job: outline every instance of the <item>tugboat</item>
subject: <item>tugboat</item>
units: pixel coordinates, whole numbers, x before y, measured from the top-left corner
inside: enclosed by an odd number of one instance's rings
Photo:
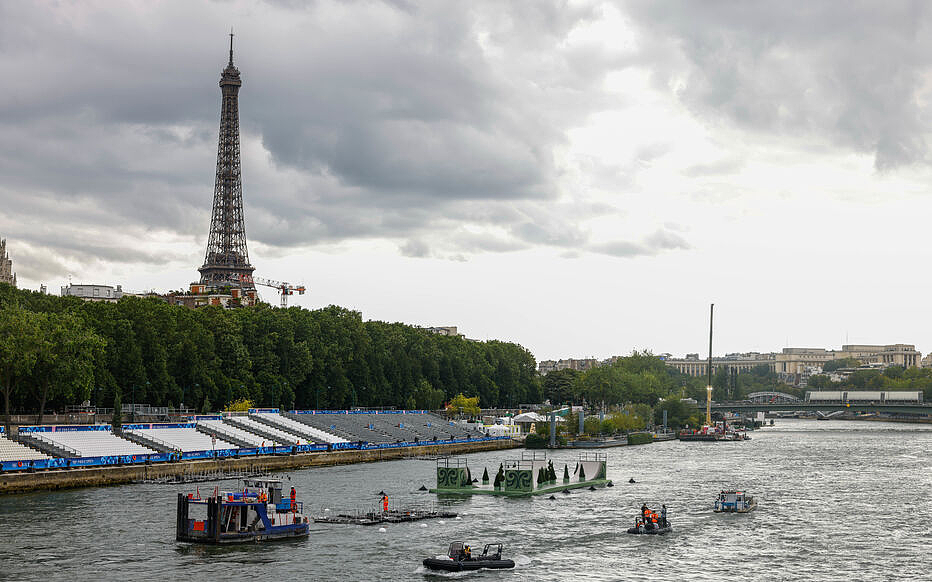
[[[481,555],[473,556],[470,547],[459,541],[450,543],[447,556],[442,558],[428,558],[423,560],[423,564],[427,569],[450,571],[468,571],[484,569],[507,569],[515,567],[515,562],[510,559],[502,559],[502,544],[498,543],[485,545]]]
[[[714,508],[714,512],[747,513],[754,510],[757,506],[757,501],[751,496],[739,491],[722,491],[715,502]]]
[[[202,498],[198,488],[197,493],[178,493],[176,521],[176,541],[210,544],[225,544],[308,537],[309,519],[303,512],[303,502],[297,501],[295,489],[291,488],[290,496],[282,496],[282,481],[271,479],[245,479],[241,490],[230,492],[221,492],[217,487],[209,497]]]

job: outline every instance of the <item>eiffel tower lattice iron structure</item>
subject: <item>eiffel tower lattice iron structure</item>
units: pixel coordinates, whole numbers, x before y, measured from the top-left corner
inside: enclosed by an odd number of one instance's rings
[[[254,268],[249,262],[245,231],[242,194],[238,100],[238,91],[242,84],[239,70],[233,65],[233,35],[231,31],[230,42],[229,63],[222,73],[219,84],[222,94],[222,101],[215,185],[210,231],[204,264],[198,269],[201,275],[200,283],[212,287],[231,285],[246,289],[255,289],[252,277]]]

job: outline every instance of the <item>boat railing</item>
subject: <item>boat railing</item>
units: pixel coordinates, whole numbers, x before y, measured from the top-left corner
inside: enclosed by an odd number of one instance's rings
[[[437,467],[454,468],[463,468],[467,467],[467,458],[458,456],[453,457],[449,456],[443,456],[438,458],[437,459]]]
[[[602,452],[592,451],[587,451],[583,452],[579,452],[577,460],[580,461],[592,462],[595,461],[607,461],[607,454]]]
[[[534,461],[539,460],[547,460],[546,451],[522,451],[521,458],[522,462],[524,460]]]

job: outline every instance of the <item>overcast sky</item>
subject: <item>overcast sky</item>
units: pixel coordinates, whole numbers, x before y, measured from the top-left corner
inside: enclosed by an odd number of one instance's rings
[[[932,351],[932,317],[928,308],[932,173],[929,143],[932,84],[932,6],[922,2],[562,2],[526,1],[186,2],[2,2],[0,11],[0,228],[23,288],[79,283],[121,284],[131,291],[181,289],[197,278],[208,236],[220,109],[219,75],[226,63],[230,27],[236,34],[235,60],[244,80],[240,95],[244,205],[250,258],[259,276],[306,284],[310,291],[292,302],[311,309],[334,303],[361,311],[364,317],[426,326],[455,325],[469,337],[520,342],[540,358],[615,356],[638,348],[680,355],[707,350],[708,303],[716,302],[716,353],[778,350],[785,346],[838,347],[844,343],[910,343]]]

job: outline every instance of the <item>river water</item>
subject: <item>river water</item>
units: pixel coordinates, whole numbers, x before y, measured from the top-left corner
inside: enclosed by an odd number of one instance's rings
[[[777,420],[776,426],[754,432],[752,440],[739,443],[683,443],[676,441],[606,450],[615,487],[548,498],[508,499],[479,496],[452,502],[461,518],[389,525],[383,534],[377,527],[314,525],[308,540],[217,548],[174,542],[175,495],[189,486],[135,485],[0,497],[0,579],[19,580],[449,580],[714,580],[932,580],[930,517],[932,513],[932,426],[872,422]],[[398,461],[300,470],[283,476],[313,510],[374,507],[381,489],[396,503],[434,502],[435,495],[416,492],[417,487],[434,485],[434,462],[421,460]],[[443,553],[452,539],[478,545],[499,541],[518,564],[515,570],[441,575],[424,571],[421,559]],[[643,502],[667,505],[674,532],[665,537],[625,535]],[[744,515],[714,514],[710,509],[719,490],[741,488],[758,497],[758,510]],[[519,449],[467,455],[473,476],[480,476],[485,466],[493,476],[500,462],[520,457]],[[551,454],[559,473],[566,462],[572,472],[576,456],[571,450]]]

